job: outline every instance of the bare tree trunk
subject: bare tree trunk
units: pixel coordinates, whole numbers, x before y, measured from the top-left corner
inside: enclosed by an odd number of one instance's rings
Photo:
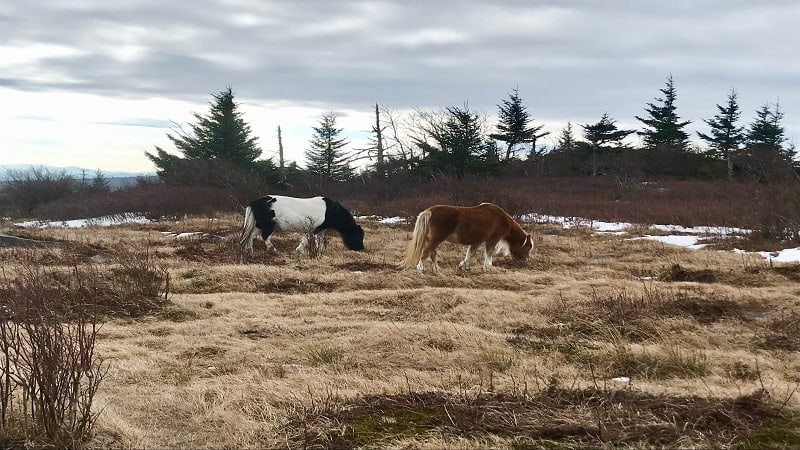
[[[725,157],[727,165],[727,176],[728,180],[732,180],[733,178],[733,161],[729,150],[726,150],[725,155]]]
[[[282,140],[281,129],[279,125],[277,129],[278,135],[278,141],[279,163],[279,168],[281,173],[283,174],[285,166],[284,163],[284,154]]]
[[[373,130],[376,134],[376,160],[377,158],[376,167],[376,171],[380,177],[386,177],[386,173],[384,159],[384,151],[382,133],[382,129],[380,125],[380,120],[379,107],[376,102],[375,108],[376,122]]]

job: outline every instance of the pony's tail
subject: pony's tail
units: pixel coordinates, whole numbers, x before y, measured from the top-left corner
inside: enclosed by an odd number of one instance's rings
[[[242,249],[252,248],[252,236],[255,225],[255,220],[252,211],[252,209],[249,205],[245,210],[243,229],[240,239],[239,244]]]
[[[418,215],[412,235],[411,241],[409,243],[402,263],[401,264],[401,268],[408,269],[416,267],[420,260],[420,259],[429,229],[429,222],[431,214],[429,210],[425,210]]]

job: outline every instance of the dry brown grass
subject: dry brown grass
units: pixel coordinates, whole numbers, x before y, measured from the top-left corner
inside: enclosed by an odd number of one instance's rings
[[[687,250],[655,242],[538,226],[535,258],[522,264],[499,258],[493,270],[456,271],[465,249],[445,243],[440,249],[441,274],[396,270],[412,226],[390,226],[364,221],[366,252],[347,252],[334,232],[322,257],[312,259],[292,252],[299,236],[277,236],[278,255],[268,254],[258,241],[253,256],[238,253],[239,215],[209,219],[75,230],[49,229],[36,232],[39,237],[70,243],[60,250],[43,250],[34,257],[43,266],[69,265],[70,258],[96,260],[119,246],[148,249],[170,273],[172,295],[168,306],[143,318],[111,318],[99,332],[97,352],[110,368],[97,396],[98,417],[96,446],[134,448],[462,448],[695,447],[761,446],[776,442],[797,443],[798,436],[788,431],[800,405],[792,390],[800,383],[800,339],[798,266],[767,265],[758,257],[707,250]],[[4,268],[21,254],[0,249]],[[178,240],[165,234],[195,231],[206,233]],[[619,376],[630,377],[630,382],[613,381]]]

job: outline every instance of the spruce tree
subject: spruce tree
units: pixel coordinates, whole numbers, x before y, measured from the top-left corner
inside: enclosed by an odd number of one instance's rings
[[[498,105],[499,109],[498,116],[497,133],[489,135],[492,138],[504,142],[506,146],[505,156],[504,160],[509,160],[514,154],[517,145],[529,143],[533,144],[538,137],[542,137],[550,133],[548,132],[542,133],[537,135],[544,125],[533,127],[529,126],[532,121],[519,95],[518,89],[514,89],[507,99],[502,101],[502,105]]]
[[[626,130],[618,129],[614,119],[609,118],[608,113],[604,113],[600,121],[595,124],[584,124],[580,126],[584,129],[584,138],[595,147],[600,148],[610,146],[623,147],[622,140],[636,131],[634,130]]]
[[[778,103],[774,103],[774,109],[770,108],[770,104],[766,103],[760,109],[756,111],[756,118],[750,125],[747,131],[746,141],[748,146],[752,147],[757,146],[768,147],[782,152],[785,141],[785,130],[781,123],[783,115]]]
[[[645,110],[648,114],[648,118],[635,117],[649,128],[637,133],[643,138],[645,148],[650,149],[660,149],[684,152],[689,148],[688,133],[682,129],[692,121],[680,121],[676,111],[676,91],[673,80],[672,75],[668,75],[666,87],[659,90],[664,94],[664,98],[655,98],[659,104],[648,103]]]
[[[573,150],[576,146],[577,142],[574,136],[573,129],[571,122],[568,122],[565,128],[561,132],[557,140],[556,145],[556,150],[561,151],[569,151]]]
[[[718,113],[711,119],[704,119],[704,121],[710,128],[710,135],[700,132],[697,133],[699,137],[708,143],[709,147],[707,154],[713,158],[720,158],[726,161],[727,167],[727,178],[733,179],[733,155],[742,148],[745,138],[743,127],[737,125],[740,115],[740,111],[737,99],[737,94],[735,89],[731,89],[727,99],[727,105],[723,107],[717,104]]]
[[[342,181],[346,180],[352,176],[352,170],[349,165],[348,158],[343,148],[350,143],[345,139],[339,137],[343,129],[336,127],[336,118],[332,112],[321,116],[319,127],[313,127],[314,133],[310,141],[310,147],[305,151],[307,171],[333,180]]]
[[[244,169],[260,171],[265,166],[271,166],[271,164],[256,164],[256,160],[262,153],[256,137],[251,136],[251,128],[244,120],[236,102],[231,87],[217,94],[213,94],[214,101],[210,103],[210,112],[206,115],[192,113],[197,122],[189,126],[189,130],[177,129],[174,134],[168,133],[168,137],[182,155],[182,157],[167,152],[160,147],[156,147],[156,154],[145,152],[146,156],[156,165],[159,177],[165,180],[178,175],[177,171],[186,166],[182,161],[196,161],[209,163],[214,160],[224,160],[224,164]]]
[[[799,179],[798,173],[793,169],[797,167],[796,156],[796,148],[792,145],[786,145],[785,130],[782,124],[783,114],[778,103],[774,103],[774,108],[768,102],[756,111],[756,118],[749,126],[746,132],[746,145],[743,153],[742,164],[751,175],[762,181],[778,178],[790,175],[794,178]]]

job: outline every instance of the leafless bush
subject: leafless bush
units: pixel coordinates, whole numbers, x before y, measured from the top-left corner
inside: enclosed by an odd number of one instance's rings
[[[9,210],[17,214],[26,215],[30,214],[39,206],[45,203],[59,201],[76,196],[81,190],[82,184],[64,171],[53,172],[43,167],[35,167],[25,171],[8,171],[10,180],[4,190],[4,194]]]
[[[37,264],[35,258],[23,258],[0,279],[0,410],[0,446],[18,446],[25,445],[79,448],[90,435],[97,416],[91,405],[107,370],[107,365],[94,353],[100,318],[113,315],[136,316],[149,313],[166,305],[170,286],[167,270],[156,264],[147,250],[139,251],[116,248],[103,265],[65,255],[64,265],[44,266]]]
[[[32,446],[80,447],[90,435],[98,414],[91,409],[94,397],[107,371],[107,366],[94,352],[98,329],[97,316],[90,302],[73,305],[69,313],[70,321],[66,322],[51,306],[54,290],[40,290],[31,285],[11,299],[4,296],[0,313],[0,413],[0,446]]]
[[[59,220],[92,217],[134,212],[145,213],[148,217],[179,216],[190,214],[212,214],[216,212],[237,210],[245,202],[243,198],[233,195],[225,189],[217,187],[197,187],[159,183],[147,183],[141,185],[113,191],[78,200],[47,203],[36,210],[37,217]]]
[[[755,193],[754,198],[759,206],[756,213],[757,221],[753,232],[749,238],[753,240],[760,240],[778,242],[785,244],[800,244],[800,183],[791,180],[783,182],[763,184]]]

